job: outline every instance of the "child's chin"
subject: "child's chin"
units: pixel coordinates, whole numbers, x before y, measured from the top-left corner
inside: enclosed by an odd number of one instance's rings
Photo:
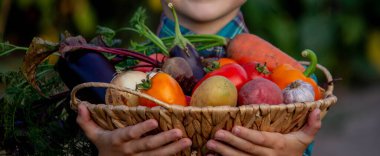
[[[240,6],[244,4],[245,0],[172,0],[178,14],[182,15],[182,17],[184,17],[194,21],[201,22],[207,22],[214,21],[221,18],[228,16],[230,14],[235,14],[239,10]]]

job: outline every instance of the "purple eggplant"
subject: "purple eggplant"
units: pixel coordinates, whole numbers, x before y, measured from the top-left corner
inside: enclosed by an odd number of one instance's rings
[[[70,89],[74,88],[77,85],[86,82],[104,82],[109,83],[112,79],[116,72],[114,66],[110,63],[108,59],[104,57],[101,53],[96,52],[87,50],[84,50],[79,52],[68,53],[65,58],[60,58],[55,67],[63,81]],[[105,88],[90,88],[88,89],[84,89],[77,94],[82,99],[88,101],[92,103],[104,103],[105,99]]]
[[[169,54],[170,52],[170,57],[181,57],[185,59],[187,61],[191,68],[193,72],[194,76],[196,80],[199,80],[204,77],[205,73],[202,66],[201,59],[198,53],[195,48],[188,39],[185,38],[182,34],[180,30],[178,19],[173,5],[169,2],[169,7],[171,8],[175,22],[175,35],[173,43],[173,47],[170,49]]]

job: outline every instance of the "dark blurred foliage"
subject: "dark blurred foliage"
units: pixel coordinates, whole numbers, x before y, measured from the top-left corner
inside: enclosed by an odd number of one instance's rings
[[[380,80],[380,1],[372,0],[291,0],[286,1],[280,0],[248,0],[242,8],[246,22],[251,32],[265,39],[297,59],[301,60],[300,53],[305,48],[314,50],[319,57],[320,63],[328,68],[336,78],[344,78],[339,83],[351,87],[364,87]],[[132,15],[140,5],[148,9],[149,19],[146,24],[153,30],[157,27],[161,13],[159,0],[147,0],[143,1],[133,0],[109,0],[105,1],[87,0],[0,0],[0,42],[8,41],[13,44],[27,47],[34,36],[40,36],[48,40],[59,41],[59,34],[66,30],[76,35],[82,35],[90,40],[95,34],[96,25],[109,27],[115,29],[128,26]],[[8,71],[18,71],[24,52],[18,52],[5,57],[0,57],[0,73]],[[61,123],[50,122],[51,125],[42,125],[50,129],[29,129],[22,126],[22,130],[32,131],[28,134],[55,136],[59,138],[70,138],[70,132],[58,134],[51,129],[62,128]],[[19,140],[11,140],[17,143],[8,142],[8,146],[16,144],[19,146],[7,147],[15,151],[33,152],[37,149],[49,150],[43,147],[33,147],[30,142],[23,142]],[[128,46],[131,39],[135,40],[139,38],[138,34],[131,32],[124,32],[116,36],[123,41],[123,46]],[[54,153],[54,148],[59,147],[59,143],[47,147]],[[0,97],[2,97],[4,84],[0,83]],[[0,135],[0,148],[3,144],[3,135]],[[77,127],[69,128],[72,132],[77,132]],[[65,121],[75,125],[74,119]],[[78,144],[75,139],[67,144]],[[70,152],[75,153],[77,149],[66,149]],[[85,148],[90,145],[81,145]],[[50,58],[52,63],[55,58]],[[58,139],[56,143],[62,141]],[[0,127],[1,134],[3,129]]]

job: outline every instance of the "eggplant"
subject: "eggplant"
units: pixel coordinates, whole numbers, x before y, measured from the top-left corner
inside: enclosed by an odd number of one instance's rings
[[[193,74],[196,80],[199,80],[204,77],[205,73],[203,69],[201,58],[193,45],[190,41],[183,36],[180,30],[178,19],[174,7],[171,2],[170,4],[169,2],[169,7],[171,8],[175,22],[175,37],[173,43],[173,45],[169,52],[171,58],[172,57],[181,57],[185,59],[187,61],[191,68],[193,72]]]
[[[73,89],[77,85],[86,82],[103,82],[110,83],[116,73],[115,69],[111,62],[102,54],[94,51],[86,50],[79,50],[71,53],[67,53],[65,57],[61,57],[57,63],[55,69],[59,74],[61,78],[68,88]],[[87,88],[89,89],[84,89],[78,92],[78,96],[80,99],[88,101],[92,103],[105,103],[105,98],[106,88]]]

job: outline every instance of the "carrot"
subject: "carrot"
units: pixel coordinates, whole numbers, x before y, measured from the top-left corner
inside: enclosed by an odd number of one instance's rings
[[[236,61],[240,64],[248,63],[249,62],[256,61],[264,64],[265,62],[269,69],[273,69],[282,64],[290,64],[295,68],[301,71],[305,70],[303,66],[299,62],[271,44],[263,39],[253,34],[244,33],[236,36],[234,39],[230,40],[229,44],[227,48],[227,53],[228,57]]]

